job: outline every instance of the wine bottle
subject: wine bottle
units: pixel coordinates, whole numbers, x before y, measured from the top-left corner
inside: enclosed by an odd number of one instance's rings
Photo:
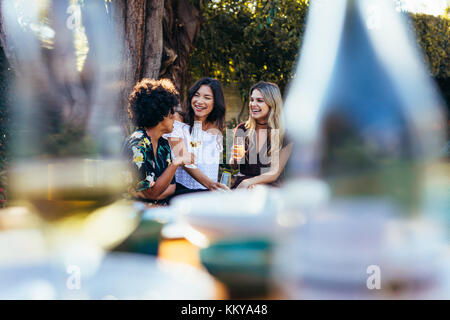
[[[329,184],[334,195],[340,197],[384,197],[402,206],[405,213],[411,213],[417,209],[423,167],[427,162],[435,160],[444,145],[445,118],[443,104],[426,70],[411,34],[407,32],[402,16],[389,1],[338,1],[318,1],[315,11],[313,1],[299,64],[296,72],[297,77],[291,85],[286,102],[286,116],[288,130],[296,142],[290,168],[294,175],[311,175],[325,179]]]
[[[435,290],[442,281],[442,265],[438,264],[443,244],[442,230],[421,211],[421,188],[425,166],[437,160],[444,144],[445,118],[443,104],[429,76],[412,35],[407,32],[404,18],[389,0],[337,0],[333,1],[312,1],[295,78],[289,89],[285,107],[285,115],[288,133],[294,141],[294,151],[289,163],[291,182],[284,193],[289,206],[280,215],[279,221],[282,227],[275,256],[278,281],[289,298],[340,299],[444,297]],[[317,190],[324,196],[312,203],[305,197]]]

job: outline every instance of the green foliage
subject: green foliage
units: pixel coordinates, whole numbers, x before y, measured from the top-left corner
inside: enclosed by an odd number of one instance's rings
[[[283,91],[293,76],[292,72],[305,26],[306,15],[308,4],[306,0],[263,0],[247,1],[231,0],[217,1],[203,1],[202,14],[204,19],[198,43],[191,57],[190,75],[193,80],[203,76],[212,76],[226,83],[237,82],[241,96],[245,101],[248,97],[248,89],[255,83],[261,80],[276,82]]]
[[[433,77],[440,78],[450,78],[450,21],[448,17],[438,17],[422,14],[410,14],[410,25],[417,35],[417,41],[420,47],[423,49],[424,57],[430,73]]]
[[[202,0],[202,11],[203,21],[199,40],[191,58],[189,70],[191,79],[197,79],[203,76],[211,76],[220,80],[224,83],[237,83],[243,101],[248,101],[248,89],[255,83],[262,80],[277,82],[283,92],[288,83],[294,76],[293,68],[299,51],[304,32],[309,0],[257,0],[253,1],[227,0]],[[404,13],[410,16],[409,23],[410,29],[417,37],[417,42],[423,50],[425,62],[431,74],[436,80],[450,109],[450,87],[449,83],[450,75],[450,46],[448,45],[450,33],[450,22],[448,17],[436,17],[428,15]],[[234,119],[227,124],[227,128],[234,128],[238,123]],[[221,171],[225,168],[229,169],[226,164],[221,166]]]
[[[193,80],[203,76],[213,76],[225,83],[237,83],[241,96],[245,102],[248,98],[248,91],[251,85],[261,80],[277,82],[283,92],[288,83],[294,76],[293,69],[304,33],[309,0],[256,0],[252,1],[230,0],[202,0],[201,8],[204,21],[197,46],[191,57],[190,76]],[[411,16],[410,23],[411,31],[417,35],[417,42],[424,52],[425,62],[429,67],[430,74],[437,79],[443,79],[450,78],[450,22],[448,17],[435,17],[429,15],[404,13]]]
[[[445,16],[438,17],[422,14],[410,14],[409,24],[412,32],[417,36],[417,42],[423,53],[424,61],[430,74],[435,80],[447,105],[448,113],[448,117],[450,117],[450,30],[450,24],[449,7]],[[450,135],[450,124],[447,128],[448,137]]]

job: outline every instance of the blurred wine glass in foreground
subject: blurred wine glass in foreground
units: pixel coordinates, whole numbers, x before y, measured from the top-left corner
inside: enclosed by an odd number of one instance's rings
[[[286,101],[285,114],[289,133],[296,142],[289,166],[292,177],[287,196],[290,206],[280,216],[280,224],[292,231],[280,241],[278,277],[289,297],[333,298],[402,297],[427,297],[440,281],[439,258],[443,238],[442,230],[421,211],[421,187],[425,165],[435,162],[444,144],[445,116],[443,112],[443,104],[426,72],[413,39],[408,35],[403,19],[390,0],[339,0],[335,1],[312,1],[296,79],[291,84]],[[305,181],[317,185],[314,179],[320,180],[330,191],[330,199],[317,205],[316,210],[303,211],[296,184],[305,188]],[[371,290],[367,281],[375,268],[381,269],[381,290]],[[444,297],[434,292],[434,297]]]
[[[108,248],[119,242],[131,232],[136,223],[131,204],[117,201],[124,189],[123,177],[124,165],[120,157],[122,135],[120,127],[114,120],[119,101],[118,71],[120,71],[119,49],[114,26],[106,15],[104,3],[97,1],[87,1],[81,5],[76,1],[59,1],[3,1],[2,6],[8,45],[13,48],[18,67],[14,93],[11,152],[14,158],[10,169],[10,187],[12,200],[24,203],[40,216],[45,226],[45,233],[55,255],[61,255],[63,264],[82,264],[94,266],[101,254],[97,254],[101,248]]]

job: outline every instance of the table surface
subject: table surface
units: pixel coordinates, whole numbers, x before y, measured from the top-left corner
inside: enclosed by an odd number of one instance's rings
[[[185,239],[167,239],[163,238],[159,245],[159,250],[158,257],[173,262],[185,263],[201,270],[207,272],[200,262],[200,248],[191,243]],[[18,207],[11,207],[9,208],[0,209],[0,231],[5,230],[11,230],[25,228],[34,226],[32,220],[28,219],[27,215],[22,212],[26,209]],[[441,163],[428,168],[427,173],[428,179],[425,179],[425,188],[432,191],[436,188],[444,190],[450,186],[450,163]],[[225,285],[215,279],[216,289],[216,295],[215,299],[228,299],[229,297]],[[278,299],[279,297],[274,296],[272,297],[262,297],[266,299]],[[450,247],[448,252],[450,258]]]

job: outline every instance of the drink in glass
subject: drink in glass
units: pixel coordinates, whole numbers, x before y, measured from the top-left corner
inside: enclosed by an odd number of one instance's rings
[[[202,122],[200,121],[194,121],[194,125],[192,131],[189,142],[188,147],[189,152],[191,152],[195,155],[195,159],[197,159],[198,153],[198,151],[201,145],[201,140]],[[192,165],[186,165],[185,167],[193,169],[195,169],[198,167],[194,164],[190,164]]]
[[[236,137],[234,146],[233,147],[233,156],[237,163],[239,164],[241,160],[241,159],[245,157],[245,141],[244,137]],[[240,164],[239,166],[239,170],[237,174],[234,176],[240,177],[245,176],[241,173],[240,172]]]

